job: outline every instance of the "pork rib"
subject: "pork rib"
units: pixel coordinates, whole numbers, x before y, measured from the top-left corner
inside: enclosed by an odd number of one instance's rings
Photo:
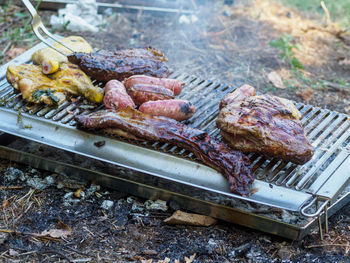
[[[145,75],[162,78],[168,77],[169,71],[165,63],[168,59],[162,53],[155,49],[151,48],[145,49],[133,49],[114,51],[116,52],[102,50],[92,53],[73,53],[68,56],[68,60],[72,63],[76,64],[89,76],[97,80],[106,82],[113,79],[121,81],[133,75]]]
[[[208,133],[185,125],[169,118],[152,116],[133,109],[128,108],[115,111],[103,110],[92,113],[88,115],[82,115],[75,117],[78,123],[78,127],[103,130],[119,129],[140,139],[140,140],[165,142],[182,147],[194,153],[196,157],[209,166],[224,174],[228,180],[232,192],[242,195],[249,195],[250,191],[250,186],[254,179],[251,169],[249,159],[243,153],[231,149],[223,142],[210,137]]]

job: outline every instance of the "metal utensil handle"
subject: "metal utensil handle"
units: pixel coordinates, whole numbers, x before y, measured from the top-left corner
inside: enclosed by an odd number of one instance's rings
[[[38,15],[36,10],[30,2],[29,0],[22,0],[22,1],[30,13],[33,19],[34,19],[35,16],[39,16]]]
[[[38,14],[36,10],[30,2],[29,0],[22,0],[23,3],[30,13],[32,17],[32,23],[31,23],[33,31],[38,38],[47,45],[55,50],[61,54],[65,56],[67,56],[67,54],[53,45],[41,34],[40,30],[42,30],[47,36],[60,44],[72,52],[75,52],[71,48],[63,43],[56,37],[49,32],[46,28],[42,22],[41,18]]]

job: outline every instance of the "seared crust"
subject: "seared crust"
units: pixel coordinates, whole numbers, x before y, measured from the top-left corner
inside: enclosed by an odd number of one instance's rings
[[[304,130],[300,121],[300,113],[290,101],[278,97],[265,94],[263,95],[247,97],[241,100],[235,101],[223,108],[220,112],[216,123],[221,132],[224,139],[235,149],[240,150],[245,153],[256,152],[290,161],[299,164],[304,164],[312,158],[314,150],[304,133]]]
[[[121,81],[133,75],[147,75],[161,78],[165,78],[169,76],[169,71],[165,63],[167,60],[165,56],[160,52],[154,49],[149,48],[147,49],[135,49],[123,50],[114,52],[102,50],[90,54],[86,53],[74,53],[68,56],[68,60],[72,63],[79,65],[80,67],[86,74],[95,79],[106,82],[112,79],[116,79]]]

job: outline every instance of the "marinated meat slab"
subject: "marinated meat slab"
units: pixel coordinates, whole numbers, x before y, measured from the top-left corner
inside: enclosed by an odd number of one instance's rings
[[[143,141],[153,141],[164,142],[179,146],[192,152],[204,163],[224,174],[228,180],[232,192],[244,195],[249,195],[250,191],[250,186],[254,179],[251,169],[249,159],[245,155],[238,151],[233,150],[223,142],[210,137],[206,132],[187,126],[175,120],[164,117],[160,117],[148,115],[134,109],[127,108],[116,111],[102,110],[86,115],[81,115],[76,117],[77,122],[79,127],[90,129],[96,129],[101,131],[120,135],[129,138],[136,138]]]
[[[94,86],[89,77],[84,72],[80,70],[78,66],[70,63],[63,63],[58,71],[50,75],[43,74],[40,66],[29,64],[13,65],[9,65],[6,74],[8,82],[17,90],[21,92],[23,99],[29,102],[36,103],[44,103],[50,105],[58,105],[66,101],[67,96],[77,96],[81,95],[93,103],[101,103],[103,99],[104,93],[103,89],[97,86]]]
[[[160,52],[152,48],[148,48],[146,49],[132,49],[116,51],[115,52],[102,50],[92,53],[73,53],[68,56],[68,60],[72,63],[79,65],[80,67],[86,74],[95,79],[106,82],[113,79],[121,81],[133,75],[145,75],[162,78],[165,78],[169,76],[169,71],[166,65],[167,58]]]
[[[290,161],[299,164],[304,164],[312,158],[314,148],[307,139],[300,121],[301,117],[300,113],[291,101],[279,97],[266,94],[262,95],[253,95],[245,89],[239,88],[230,95],[238,99],[233,101],[221,109],[217,119],[217,125],[223,137],[234,149],[239,150],[245,153],[257,152],[272,157],[280,158],[286,161]]]

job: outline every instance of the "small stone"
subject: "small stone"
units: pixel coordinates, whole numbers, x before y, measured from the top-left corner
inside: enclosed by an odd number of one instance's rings
[[[236,248],[232,251],[229,254],[230,257],[240,257],[242,256],[250,249],[251,245],[250,243],[246,243]]]
[[[254,259],[259,256],[261,255],[261,251],[256,247],[252,247],[248,253],[247,252],[246,257],[250,259]]]
[[[15,257],[19,255],[19,252],[11,248],[9,250],[9,254],[10,256],[14,256]]]
[[[206,244],[206,248],[209,254],[213,254],[218,247],[219,246],[215,241],[214,239],[210,238],[208,241],[207,246]]]
[[[168,208],[166,204],[166,201],[160,200],[159,199],[155,201],[149,200],[147,200],[144,204],[146,208],[146,209],[151,210],[156,210],[165,211],[163,212],[167,211]]]
[[[74,193],[73,192],[69,192],[65,194],[63,198],[64,199],[71,199],[73,197]]]
[[[98,185],[92,185],[87,189],[86,190],[86,197],[88,197],[95,194],[95,192],[99,191],[100,190],[100,186]]]
[[[110,200],[104,200],[101,205],[101,208],[106,210],[110,210],[112,208],[114,204],[114,202]]]
[[[6,180],[11,182],[12,181],[16,181],[14,180],[20,179],[21,181],[25,181],[26,179],[24,173],[20,170],[16,168],[12,167],[10,167],[5,171],[4,175]]]
[[[64,187],[63,183],[62,182],[58,182],[56,186],[58,190],[59,189],[63,189]]]
[[[135,202],[136,200],[134,197],[130,196],[126,198],[128,199],[126,200],[128,204],[129,203],[130,204]]]
[[[43,190],[49,186],[46,181],[36,176],[32,177],[31,177],[27,179],[27,185],[29,185],[29,186],[38,190]]]
[[[132,206],[131,210],[135,212],[143,212],[145,208],[144,206],[145,205],[137,201],[135,201]]]
[[[291,258],[291,254],[292,254],[290,250],[286,247],[281,247],[277,253],[280,259],[283,260],[289,260]]]
[[[48,185],[53,185],[55,183],[55,179],[51,176],[46,176],[48,177],[44,177],[46,178],[44,179]]]

